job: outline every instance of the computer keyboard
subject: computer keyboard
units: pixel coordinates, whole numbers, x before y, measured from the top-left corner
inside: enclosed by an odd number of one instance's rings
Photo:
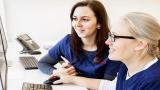
[[[35,57],[31,56],[22,56],[24,57],[19,57],[20,60],[26,70],[34,69],[38,69],[37,65],[38,61]]]
[[[32,83],[24,82],[22,88],[22,90],[52,90],[52,87],[50,85],[42,84],[36,84]]]

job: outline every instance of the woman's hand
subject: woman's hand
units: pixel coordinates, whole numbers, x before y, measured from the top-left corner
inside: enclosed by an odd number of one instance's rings
[[[60,74],[57,76],[61,78],[60,79],[53,82],[54,84],[63,83],[72,83],[74,78],[74,76],[62,74]]]
[[[53,75],[65,74],[68,75],[73,75],[73,76],[77,75],[77,73],[74,67],[74,66],[71,65],[67,63],[63,63],[61,68],[59,68],[55,70],[53,70]]]
[[[67,75],[71,75],[74,76],[78,74],[75,69],[73,65],[72,67],[71,63],[70,65],[67,59],[61,56],[61,58],[66,62],[62,63],[62,67],[59,68],[55,70],[53,70],[53,74],[48,78],[52,78],[52,76],[59,76],[61,74]]]
[[[70,65],[72,64],[67,63],[63,63],[62,66],[63,69],[64,67],[63,71],[64,69],[63,74],[65,73],[65,74],[74,76],[78,74],[75,69],[74,66]]]

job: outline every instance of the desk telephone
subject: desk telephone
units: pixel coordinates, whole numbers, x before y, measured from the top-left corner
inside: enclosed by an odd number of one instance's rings
[[[21,54],[25,53],[36,54],[41,54],[41,52],[39,51],[34,51],[40,48],[37,43],[32,40],[27,34],[21,34],[23,35],[19,35],[17,38],[17,41],[22,45],[23,49],[24,50],[20,51]]]

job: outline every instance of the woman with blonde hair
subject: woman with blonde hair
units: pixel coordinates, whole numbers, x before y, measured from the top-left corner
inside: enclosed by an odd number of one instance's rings
[[[109,46],[110,50],[109,51],[109,59],[114,60],[118,60],[122,62],[123,62],[118,73],[118,75],[114,81],[103,80],[97,79],[92,79],[73,76],[63,75],[58,75],[62,78],[56,82],[71,83],[72,83],[87,87],[91,89],[107,90],[160,90],[160,38],[160,26],[157,21],[154,17],[148,14],[140,12],[130,12],[120,19],[117,23],[113,24],[113,28],[112,26],[111,31],[109,34],[109,37],[105,43]],[[114,87],[111,89],[112,85]]]

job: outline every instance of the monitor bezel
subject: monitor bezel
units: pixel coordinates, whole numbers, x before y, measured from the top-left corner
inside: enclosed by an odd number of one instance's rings
[[[7,90],[7,80],[8,70],[8,66],[7,62],[6,53],[8,47],[6,38],[3,26],[1,16],[0,17],[0,23],[1,25],[0,30],[0,34],[1,42],[0,43],[2,43],[2,47],[4,59],[6,67],[5,74],[5,82],[3,82],[1,78],[2,78],[1,73],[0,76],[0,80],[2,85],[0,86],[2,86],[2,90]],[[6,47],[5,49],[4,43],[6,43]],[[3,41],[4,39],[2,38],[5,38],[5,41]],[[4,36],[1,35],[4,34]]]
[[[5,33],[3,25],[1,15],[0,18],[0,25],[2,37],[3,44],[4,46],[5,54],[6,54],[8,46],[6,35],[6,33]]]

